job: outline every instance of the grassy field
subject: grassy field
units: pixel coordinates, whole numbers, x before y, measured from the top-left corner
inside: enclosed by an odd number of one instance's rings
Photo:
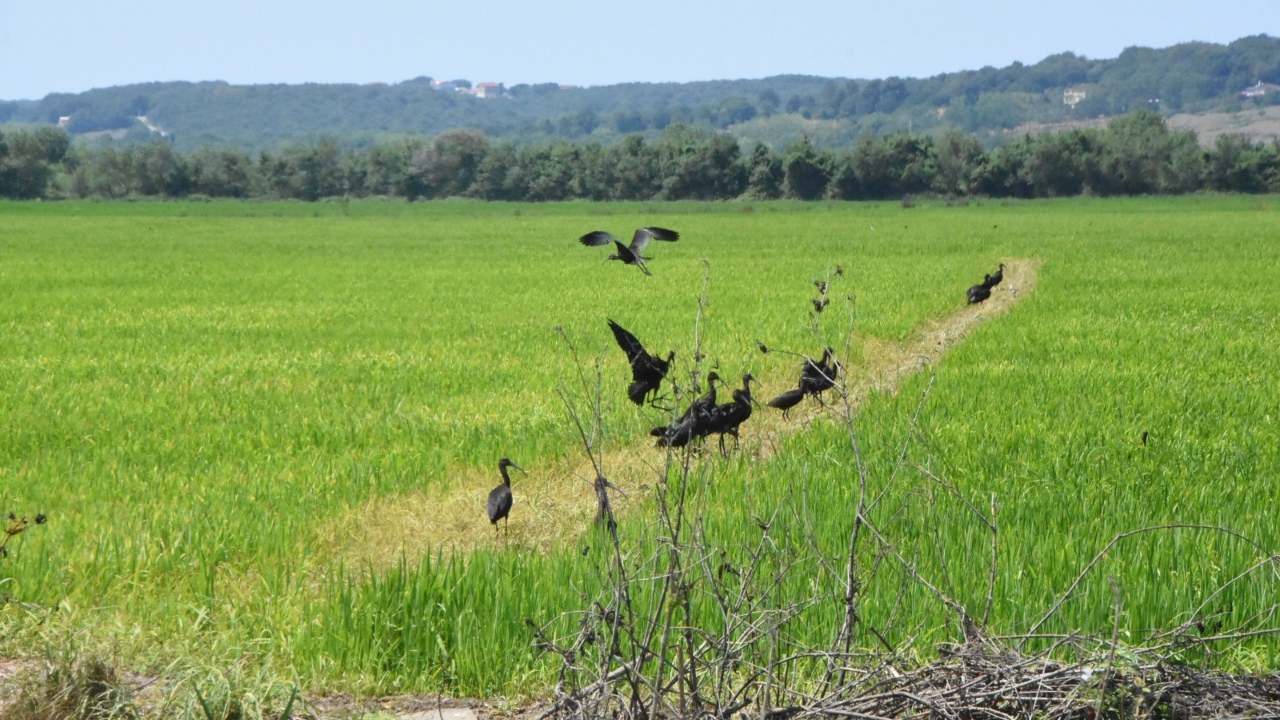
[[[101,638],[123,662],[155,669],[182,662],[249,663],[308,686],[369,691],[436,690],[469,695],[536,693],[548,681],[549,664],[535,657],[522,619],[548,620],[581,604],[598,584],[598,543],[580,526],[534,527],[555,518],[521,518],[520,477],[509,543],[464,554],[405,552],[385,537],[414,531],[448,533],[450,518],[419,502],[420,523],[382,533],[384,546],[351,548],[403,498],[465,493],[480,515],[498,456],[510,456],[544,480],[578,452],[555,389],[575,377],[554,328],[561,325],[587,358],[603,357],[609,442],[632,446],[655,417],[625,402],[626,367],[604,323],[611,316],[688,367],[703,263],[711,268],[703,350],[730,377],[751,369],[775,393],[796,361],[755,352],[752,340],[811,351],[844,335],[843,313],[826,314],[816,337],[807,312],[813,280],[840,262],[847,272],[835,292],[854,295],[855,359],[961,308],[964,288],[1005,257],[1039,261],[1038,288],[1004,315],[983,324],[935,367],[865,404],[857,422],[876,488],[887,494],[876,516],[959,601],[982,604],[989,537],[921,472],[891,473],[925,386],[933,382],[910,441],[912,463],[944,476],[978,506],[998,500],[1002,558],[991,626],[998,632],[1026,630],[1113,533],[1162,522],[1226,524],[1260,546],[1193,529],[1146,535],[1120,545],[1045,629],[1109,631],[1114,575],[1123,591],[1122,629],[1134,639],[1181,622],[1208,592],[1279,547],[1280,385],[1279,202],[1273,198],[1200,198],[901,206],[894,204],[700,204],[108,203],[0,204],[0,509],[49,514],[49,524],[24,536],[0,567],[6,593],[57,611],[0,607],[0,651],[15,654],[64,630]],[[839,553],[855,491],[841,429],[819,422],[788,436],[766,462],[704,460],[695,502],[708,513],[709,534],[731,550],[752,538],[754,516],[782,507],[811,513],[819,545]],[[924,651],[950,632],[936,603],[888,578],[866,599],[866,617],[895,617],[894,639]],[[680,243],[656,246],[650,279],[574,242],[595,227],[622,233],[644,223],[680,229]],[[1276,578],[1256,573],[1233,585],[1209,607],[1230,627],[1274,624]],[[1217,662],[1274,668],[1276,646],[1260,640]],[[837,618],[833,605],[815,607],[803,632],[829,638]],[[638,511],[624,517],[623,535],[638,549],[654,541]],[[815,561],[787,592],[837,586]]]

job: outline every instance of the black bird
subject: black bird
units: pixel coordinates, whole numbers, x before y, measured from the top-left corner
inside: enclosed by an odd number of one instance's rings
[[[671,242],[678,240],[679,232],[659,227],[650,226],[637,229],[634,234],[630,246],[623,245],[617,238],[605,231],[592,231],[582,236],[579,240],[585,246],[602,246],[611,242],[615,244],[616,252],[606,259],[619,260],[627,264],[636,266],[647,275],[652,275],[643,261],[652,259],[641,254],[652,239]]]
[[[769,402],[768,406],[783,410],[785,419],[789,410],[801,402],[806,395],[811,395],[821,403],[820,394],[833,387],[840,367],[834,360],[834,352],[832,348],[826,347],[821,361],[816,361],[806,358],[797,387],[780,394]]]
[[[507,519],[507,527],[509,527],[509,520],[508,516],[513,502],[508,468],[513,467],[524,472],[517,464],[505,457],[499,460],[499,469],[504,481],[490,492],[487,502],[487,514],[497,533],[497,524],[499,520]]]
[[[735,440],[735,449],[739,444],[739,426],[751,417],[754,400],[750,390],[750,384],[755,378],[748,372],[743,377],[743,384],[742,388],[733,392],[733,402],[716,406],[710,420],[710,432],[719,434],[720,452],[725,456],[724,434],[731,434]]]
[[[818,363],[807,359],[802,370],[799,388],[807,394],[817,395],[834,386],[836,375],[839,367],[833,362],[834,350],[828,346],[824,351],[822,360]]]
[[[986,284],[988,288],[993,288],[1002,282],[1003,276],[1004,264],[1000,263],[996,274],[987,276]]]
[[[970,287],[967,291],[968,304],[977,304],[982,302],[989,298],[991,294],[990,287],[984,283]]]
[[[687,410],[671,424],[652,428],[649,435],[658,437],[657,447],[683,447],[696,438],[706,436],[710,431],[710,422],[716,407],[716,384],[721,378],[713,370],[708,376],[708,391],[692,402]]]
[[[820,314],[829,303],[829,299],[825,296],[817,299],[813,299],[812,302],[814,308],[814,312]]]
[[[618,345],[626,354],[632,369],[633,380],[627,391],[630,400],[637,405],[643,405],[647,396],[651,393],[656,397],[659,387],[675,356],[675,351],[670,351],[666,360],[650,355],[634,335],[612,320],[607,321]]]
[[[805,392],[799,388],[794,388],[781,394],[768,402],[768,406],[783,410],[783,417],[786,418],[790,409],[801,402],[804,398]]]

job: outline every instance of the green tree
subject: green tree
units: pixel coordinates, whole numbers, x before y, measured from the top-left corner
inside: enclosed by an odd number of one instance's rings
[[[44,197],[59,165],[68,152],[70,138],[60,129],[43,127],[35,130],[11,132],[5,139],[6,150],[0,161],[0,196],[20,199]]]
[[[936,144],[935,154],[936,172],[933,184],[935,190],[941,193],[955,195],[967,195],[973,191],[973,176],[983,156],[981,144],[973,136],[954,129],[945,132]]]
[[[190,191],[191,181],[186,159],[176,153],[168,142],[154,142],[134,149],[132,168],[134,179],[132,184],[136,191],[146,195],[165,195],[171,197],[177,197],[185,195]]]
[[[804,200],[818,199],[824,196],[828,182],[831,176],[831,161],[829,157],[815,149],[806,136],[787,150],[783,164],[784,181],[783,186],[787,196]]]
[[[759,199],[772,199],[781,197],[784,172],[780,159],[762,143],[758,143],[753,149],[751,157],[748,162],[748,179],[746,193],[748,197]]]
[[[249,196],[255,189],[253,185],[255,174],[253,164],[249,157],[243,153],[232,150],[216,150],[207,148],[196,152],[189,159],[190,181],[192,192],[217,197],[243,198]],[[272,162],[271,157],[263,155],[264,164]],[[266,194],[264,186],[259,190],[259,194]],[[258,174],[262,173],[261,165],[258,169]]]

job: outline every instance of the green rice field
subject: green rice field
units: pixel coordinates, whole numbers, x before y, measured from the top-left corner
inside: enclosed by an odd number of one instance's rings
[[[808,352],[842,342],[852,321],[853,365],[963,307],[965,288],[1010,258],[1038,262],[1035,288],[891,393],[872,394],[856,418],[880,527],[956,600],[981,609],[986,591],[990,535],[964,504],[928,477],[935,474],[979,508],[997,502],[1001,558],[989,627],[996,633],[1026,632],[1115,533],[1157,524],[1222,525],[1253,541],[1191,528],[1144,534],[1119,543],[1041,631],[1111,633],[1114,578],[1123,595],[1119,630],[1133,642],[1180,623],[1214,590],[1280,547],[1280,198],[1199,196],[1190,198],[898,204],[842,203],[507,204],[462,202],[204,203],[0,203],[0,510],[50,518],[14,541],[0,571],[0,655],[19,656],[45,643],[90,640],[139,670],[241,664],[311,689],[528,697],[548,689],[555,666],[534,652],[525,618],[551,623],[599,592],[602,548],[592,530],[565,523],[552,547],[525,541],[546,518],[522,517],[519,476],[509,541],[465,552],[359,552],[356,525],[383,522],[369,507],[415,493],[475,492],[478,517],[502,455],[539,474],[581,455],[556,388],[578,382],[557,326],[604,369],[606,441],[618,448],[650,444],[643,432],[662,416],[626,402],[627,367],[604,322],[613,317],[688,370],[704,267],[710,271],[702,350],[731,379],[751,370],[774,395],[797,361],[755,350],[755,340]],[[781,535],[839,556],[847,540],[858,485],[843,428],[821,421],[788,433],[767,460],[699,458],[693,501],[713,543],[739,554],[760,536],[754,518],[778,512]],[[862,616],[923,657],[955,633],[943,607],[889,566],[864,597]],[[1226,628],[1275,628],[1280,577],[1265,568],[1232,584],[1201,612]],[[626,235],[642,224],[679,229],[679,243],[652,243],[651,278],[575,242],[588,229]],[[839,622],[840,578],[803,557],[783,596],[823,595],[794,632],[829,639]],[[1280,644],[1263,636],[1210,659],[1221,666],[1276,669]],[[640,555],[655,547],[654,526],[640,499],[622,517],[622,540]],[[808,299],[837,263],[833,306],[814,328]],[[424,517],[423,524],[445,534],[449,517]],[[911,462],[895,473],[904,445]],[[461,487],[480,472],[484,487]]]

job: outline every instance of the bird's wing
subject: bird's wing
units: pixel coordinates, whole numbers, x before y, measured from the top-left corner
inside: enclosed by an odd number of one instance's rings
[[[489,517],[491,521],[498,519],[507,514],[511,508],[512,502],[512,498],[510,488],[504,485],[499,485],[492,490],[489,495],[486,508]]]
[[[678,232],[663,228],[650,226],[637,229],[634,234],[630,247],[631,250],[638,255],[649,243],[651,239],[673,242],[679,238]]]
[[[654,239],[671,242],[677,241],[680,237],[679,233],[673,230],[655,226],[649,226],[641,229],[650,234]]]
[[[617,249],[618,256],[625,262],[630,262],[638,258],[638,255],[625,245],[614,238],[614,243]]]
[[[579,238],[579,242],[587,246],[597,246],[606,245],[611,242],[617,242],[616,238],[606,231],[597,230],[587,233]]]
[[[640,342],[634,335],[612,320],[608,320],[609,325],[612,332],[618,345],[626,354],[629,362],[635,364],[637,359],[648,357],[648,353]]]

